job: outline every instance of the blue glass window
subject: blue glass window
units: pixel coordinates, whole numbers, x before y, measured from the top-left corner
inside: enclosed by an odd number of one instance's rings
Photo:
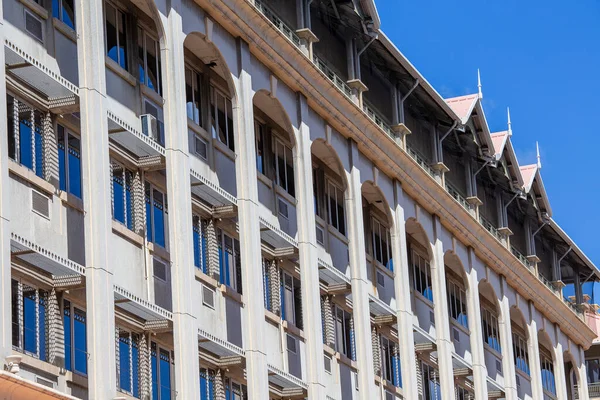
[[[215,380],[215,371],[202,368],[200,371],[200,400],[211,400],[215,399],[215,390],[214,386]]]
[[[126,70],[128,69],[127,42],[127,21],[126,14],[120,10],[108,3],[105,3],[105,12],[106,16],[105,25],[106,51],[107,56],[118,64],[122,68]]]
[[[58,125],[58,133],[57,137],[58,143],[59,165],[59,170],[60,190],[67,191],[81,199],[82,196],[81,165],[80,140],[76,137],[67,132],[63,126]],[[65,148],[68,148],[68,158],[65,154]]]
[[[112,163],[113,175],[113,188],[112,192],[113,198],[113,218],[117,221],[125,225],[129,229],[133,229],[133,173],[115,162]]]
[[[199,217],[195,216],[193,219],[193,238],[194,260],[194,265],[205,273],[208,274],[207,249],[206,224],[206,221],[200,219]]]
[[[65,368],[70,371],[72,371],[72,362],[71,358],[72,350],[72,343],[71,314],[70,301],[64,300],[63,304],[64,308],[63,315],[64,337],[65,357]]]
[[[167,209],[166,196],[162,193],[148,184],[146,186],[146,211],[147,233],[148,240],[162,247],[166,247],[166,237],[165,233]]]
[[[33,170],[38,177],[43,177],[43,165],[44,161],[43,152],[41,120],[41,115],[38,111],[32,111],[28,108],[24,111],[19,113],[20,122],[19,123],[19,160],[22,165]],[[33,112],[34,124],[32,126],[31,114]]]
[[[52,0],[52,13],[53,17],[59,19],[68,26],[73,29],[75,29],[75,23],[74,0]]]
[[[161,75],[160,51],[158,41],[153,38],[141,28],[138,28],[138,70],[140,83],[155,91],[160,95],[161,93]]]
[[[21,283],[15,280],[11,280],[12,300],[12,340],[15,347],[44,361],[46,360],[46,321],[47,317],[46,298],[47,294],[44,290],[37,289]],[[19,287],[22,287],[22,295],[19,295]]]
[[[430,265],[428,261],[417,252],[413,251],[412,256],[413,288],[429,301],[433,302],[433,298],[431,274]]]
[[[169,351],[157,347],[156,343],[152,342],[151,345],[151,367],[152,389],[152,400],[164,400],[171,399],[171,360]]]
[[[87,375],[87,348],[86,325],[86,316],[85,312],[77,308],[73,307],[69,301],[64,300],[63,304],[64,308],[63,318],[64,326],[65,350],[65,368],[84,375]]]
[[[139,397],[139,335],[121,330],[119,334],[119,386],[121,390],[131,394],[135,397]]]
[[[221,230],[217,230],[219,263],[219,279],[221,284],[227,285],[241,294],[242,292],[241,271],[239,263],[240,259],[240,252],[239,241],[222,232]]]
[[[542,354],[541,361],[541,372],[543,389],[546,391],[556,395],[556,385],[552,361],[548,358]]]

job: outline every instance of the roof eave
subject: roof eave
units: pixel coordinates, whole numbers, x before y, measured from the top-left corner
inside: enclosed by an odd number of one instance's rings
[[[600,271],[594,264],[583,252],[577,245],[559,225],[551,217],[549,224],[560,237],[565,241],[567,245],[571,247],[573,251],[577,254],[584,263],[588,266],[598,279],[600,279]]]
[[[475,106],[477,109],[479,116],[480,114],[482,119],[481,123],[483,131],[483,138],[488,147],[491,151],[495,152],[495,151],[489,128],[483,107],[481,101],[483,100],[478,99]]]

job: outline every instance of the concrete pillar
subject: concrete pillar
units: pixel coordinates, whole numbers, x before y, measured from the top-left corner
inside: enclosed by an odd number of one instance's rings
[[[531,378],[532,395],[534,399],[543,399],[543,390],[541,374],[541,361],[539,348],[538,331],[537,324],[534,318],[534,308],[533,303],[529,302],[528,309],[529,307],[529,317],[530,321],[527,327],[529,336],[528,343],[529,363]]]
[[[556,394],[558,399],[567,399],[568,393],[567,383],[565,369],[564,365],[564,361],[563,348],[561,343],[557,343],[553,349],[553,370],[555,379],[556,389]],[[555,324],[555,331],[557,327]],[[558,342],[558,336],[556,336],[557,340]]]
[[[506,294],[508,288],[505,276],[500,275],[501,290],[500,297],[500,314],[498,319],[502,356],[502,369],[504,377],[505,400],[518,400],[518,395],[516,381],[516,372],[515,368],[511,318],[510,317],[510,304]]]
[[[176,391],[183,398],[196,399],[200,397],[198,378],[199,370],[197,330],[198,322],[194,313],[193,294],[196,287],[194,278],[193,245],[189,151],[186,109],[185,104],[185,73],[183,45],[184,35],[182,31],[181,8],[181,0],[171,0],[169,15],[161,17],[165,33],[161,49],[163,93],[165,100],[163,112],[165,116],[166,164],[167,197],[169,204],[169,247],[171,266],[171,275],[173,314],[173,340],[175,357],[174,380]]]
[[[577,369],[578,377],[578,391],[579,399],[589,399],[589,392],[587,376],[587,371],[585,361],[585,356],[583,348],[580,345],[578,348],[579,355],[578,359],[579,365],[573,366]]]
[[[399,181],[394,181],[394,226],[391,232],[393,267],[394,265],[394,288],[397,307],[395,311],[398,325],[398,331],[403,333],[398,335],[401,365],[403,393],[406,399],[418,399],[417,373],[415,358],[413,322],[414,317],[411,304],[411,293],[409,273],[408,250],[406,236],[404,211],[402,207],[404,193]]]
[[[0,311],[0,361],[1,365],[5,364],[5,357],[12,353],[12,326],[11,303],[11,270],[10,237],[10,206],[11,202],[10,195],[10,190],[0,190]],[[1,68],[0,75],[1,82],[4,82],[0,86],[0,144],[0,188],[10,188],[8,146],[8,134],[13,134],[7,131],[6,76],[5,68]],[[0,38],[2,43],[4,43],[4,27],[3,10],[0,5]],[[3,50],[0,55],[0,62],[5,66],[5,55]]]
[[[484,341],[482,329],[479,291],[478,289],[479,281],[477,271],[473,266],[476,257],[473,248],[469,248],[469,266],[470,270],[468,274],[468,287],[467,308],[468,322],[470,334],[470,345],[471,349],[473,370],[474,392],[476,400],[488,400],[487,381],[487,369],[485,364]]]
[[[357,144],[349,138],[348,142],[350,158],[350,173],[347,173],[348,188],[345,201],[347,218],[352,292],[356,350],[358,366],[358,374],[360,395],[361,399],[371,399],[376,390],[374,381],[375,377],[371,341],[370,314],[368,294],[371,284],[367,279],[366,262],[366,254],[364,236],[364,225],[363,221],[360,170],[356,167],[359,155]]]
[[[76,8],[79,81],[81,145],[85,236],[86,296],[86,306],[87,320],[94,322],[87,325],[88,373],[88,399],[102,400],[111,399],[116,396],[116,369],[114,336],[110,333],[115,331],[113,275],[112,266],[108,258],[111,250],[108,239],[112,233],[111,190],[108,129],[106,107],[105,55],[104,50],[104,22],[102,2],[81,2]]]
[[[446,283],[443,242],[441,240],[441,232],[442,228],[439,216],[434,215],[433,219],[434,230],[433,261],[431,264],[431,269],[433,296],[435,305],[434,310],[436,333],[437,337],[436,339],[438,355],[438,366],[440,377],[440,386],[442,395],[444,400],[453,398],[454,390],[454,381],[452,359],[452,355],[453,343],[450,334],[450,327]]]
[[[306,365],[307,371],[308,397],[312,399],[325,399],[323,344],[323,336],[321,319],[318,259],[318,250],[316,246],[316,221],[314,216],[311,146],[309,127],[305,121],[308,117],[308,106],[305,95],[298,93],[297,97],[298,125],[298,142],[296,146],[294,159],[298,223],[298,241],[300,261],[300,273],[302,292],[302,304],[307,361]]]
[[[259,272],[262,264],[259,215],[253,111],[253,93],[250,72],[250,51],[247,43],[238,38],[237,43],[238,72],[236,84],[237,98],[233,105],[235,134],[236,170],[238,201],[238,213],[243,287],[249,292],[252,287],[253,295],[244,295],[247,326],[244,327],[244,345],[246,357],[246,370],[248,385],[248,398],[253,399],[269,399],[269,390],[267,370],[267,360],[264,339],[264,298],[262,276]]]

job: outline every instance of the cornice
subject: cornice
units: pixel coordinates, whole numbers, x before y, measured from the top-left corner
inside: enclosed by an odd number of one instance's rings
[[[367,117],[361,109],[337,89],[334,84],[321,73],[314,64],[263,16],[255,9],[250,0],[194,0],[231,34],[240,37],[249,44],[252,54],[265,65],[294,91],[301,92],[307,97],[308,104],[319,114],[328,116],[327,121],[333,128],[356,141],[361,151],[372,160],[382,172],[402,183],[403,190],[428,212],[439,216],[442,223],[463,244],[474,249],[477,256],[495,272],[506,277],[508,283],[524,298],[532,300],[537,308],[548,320],[559,325],[564,333],[576,343],[585,349],[589,348],[596,335],[555,293],[548,288],[505,247],[499,242],[468,212],[447,193],[445,189],[431,177],[389,136]]]

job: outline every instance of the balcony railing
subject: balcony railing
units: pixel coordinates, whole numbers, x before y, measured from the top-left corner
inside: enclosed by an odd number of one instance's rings
[[[274,24],[276,28],[284,34],[296,47],[300,48],[300,38],[296,34],[294,30],[288,26],[273,12],[265,5],[261,1],[257,0],[253,0],[251,1],[258,10],[268,19]]]
[[[502,239],[500,234],[497,228],[489,221],[484,217],[480,215],[479,220],[480,224],[489,232],[499,241]]]
[[[592,383],[588,383],[588,389],[589,399],[593,400],[596,399],[600,399],[600,382],[596,382]],[[583,400],[581,396],[579,394],[579,385],[575,385],[575,399],[578,400]]]
[[[383,118],[374,110],[366,104],[363,103],[363,110],[370,119],[378,125],[381,129],[387,133],[390,137],[395,138],[395,135],[390,126],[386,124]]]
[[[352,90],[347,84],[347,83],[328,67],[326,63],[321,60],[317,55],[313,55],[313,62],[321,72],[323,72],[328,79],[333,82],[338,89],[341,90],[344,95],[351,99],[352,94]]]
[[[409,146],[407,146],[407,153],[420,165],[430,176],[435,177],[435,172],[423,156],[415,150]]]
[[[511,245],[511,251],[519,261],[529,269],[531,270],[532,269],[532,265],[531,264],[523,254],[515,247]]]
[[[447,182],[446,183],[446,189],[449,194],[464,208],[468,211],[470,212],[471,211],[471,207],[469,203],[467,201],[453,185]]]

